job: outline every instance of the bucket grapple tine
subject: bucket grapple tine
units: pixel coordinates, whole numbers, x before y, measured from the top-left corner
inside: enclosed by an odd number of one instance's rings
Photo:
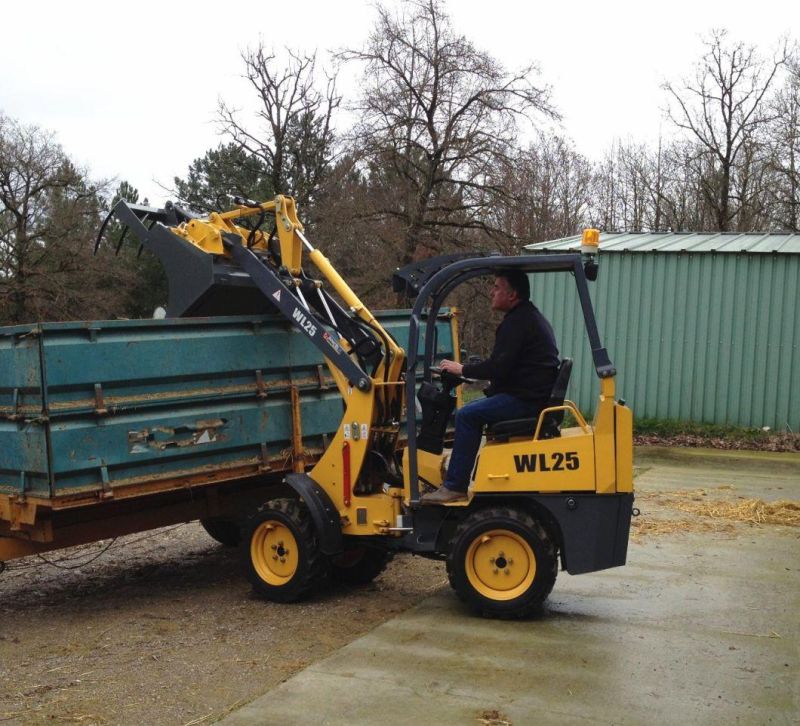
[[[111,220],[115,215],[116,207],[114,207],[106,216],[102,223],[97,236],[94,247],[93,253],[96,255],[98,251],[104,235],[106,228]]]
[[[128,230],[132,230],[137,239],[144,245],[148,246],[148,236],[153,224],[161,218],[166,221],[168,214],[168,210],[162,210],[141,205],[131,204],[121,199],[111,210],[102,223],[95,244],[94,251],[95,255],[98,251],[107,228],[112,219],[116,218],[123,227],[123,233],[115,249],[115,254],[118,254],[127,235]],[[151,226],[146,226],[149,221]]]
[[[115,255],[119,255],[121,249],[128,232],[128,227],[124,227],[122,234],[118,243],[115,250]]]

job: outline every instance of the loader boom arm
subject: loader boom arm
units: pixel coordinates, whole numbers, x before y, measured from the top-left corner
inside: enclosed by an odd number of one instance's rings
[[[217,287],[251,285],[258,289],[271,308],[275,308],[319,349],[350,385],[367,392],[377,379],[385,386],[399,383],[406,354],[353,291],[325,256],[308,241],[298,218],[294,198],[278,195],[274,199],[260,203],[238,198],[234,210],[214,212],[204,219],[169,203],[164,210],[119,202],[106,219],[98,237],[98,245],[111,218],[115,217],[136,236],[142,246],[158,255],[167,271],[170,285],[170,315],[216,314],[212,304],[209,312],[208,291]],[[321,281],[310,278],[303,269],[303,253],[346,306],[342,308],[325,290]],[[395,390],[385,389],[381,394],[387,407],[403,393],[398,385]],[[258,220],[250,229],[237,225],[240,220],[254,217]],[[260,228],[269,218],[275,225],[269,237]],[[371,375],[365,370],[368,363],[375,365]]]

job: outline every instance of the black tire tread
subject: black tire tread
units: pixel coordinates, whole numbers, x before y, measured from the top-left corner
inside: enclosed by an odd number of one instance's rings
[[[271,601],[285,603],[298,601],[306,598],[322,585],[327,578],[328,566],[327,558],[320,552],[317,534],[307,508],[295,499],[283,498],[268,501],[246,520],[241,545],[241,553],[247,576],[258,596]],[[290,524],[294,535],[303,553],[304,562],[290,582],[286,586],[278,587],[264,582],[259,576],[252,565],[250,554],[250,545],[252,536],[257,526],[267,520],[272,512],[279,512],[285,519],[278,517],[279,521]]]

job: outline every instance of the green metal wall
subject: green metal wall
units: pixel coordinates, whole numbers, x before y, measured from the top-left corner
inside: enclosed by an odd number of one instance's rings
[[[599,280],[590,284],[601,336],[618,371],[617,396],[626,400],[637,417],[661,418],[800,431],[800,255],[657,253],[602,253]],[[556,331],[562,356],[576,360],[568,395],[585,412],[593,412],[598,389],[572,276],[542,273],[531,277],[532,300],[550,319]]]

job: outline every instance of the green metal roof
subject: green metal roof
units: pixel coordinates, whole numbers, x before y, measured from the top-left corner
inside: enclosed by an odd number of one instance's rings
[[[775,254],[800,254],[800,234],[785,233],[777,234],[753,233],[747,234],[731,233],[635,233],[614,232],[600,234],[600,253],[615,252],[715,253]],[[578,251],[581,243],[581,234],[555,240],[528,245],[525,249],[537,251]]]

